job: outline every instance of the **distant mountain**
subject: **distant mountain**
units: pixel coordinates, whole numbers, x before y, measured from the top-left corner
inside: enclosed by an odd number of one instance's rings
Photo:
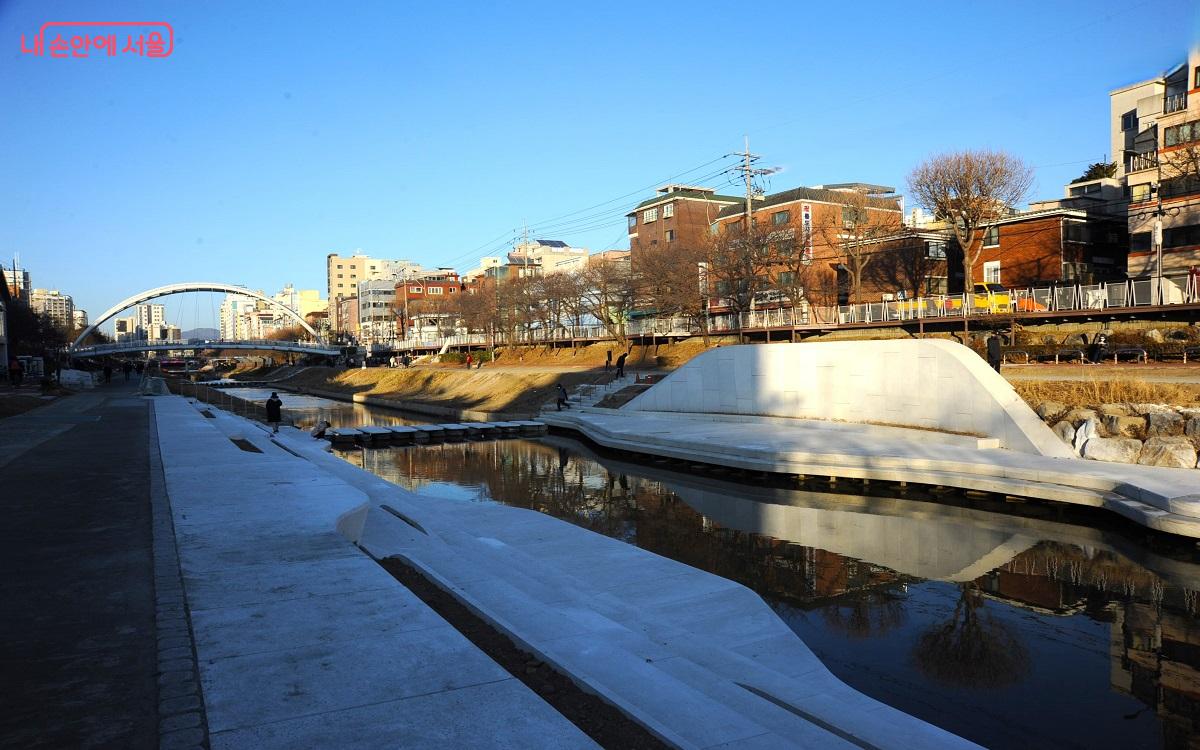
[[[182,331],[182,337],[185,341],[193,339],[211,340],[219,338],[219,333],[218,329],[201,327]]]

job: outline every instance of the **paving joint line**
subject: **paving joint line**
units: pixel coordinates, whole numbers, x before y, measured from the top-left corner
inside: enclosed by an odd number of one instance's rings
[[[173,518],[162,461],[153,399],[147,399],[148,421],[148,440],[152,520],[158,685],[158,709],[159,747],[163,750],[191,748],[210,749],[209,734],[193,628],[185,589],[183,585]]]

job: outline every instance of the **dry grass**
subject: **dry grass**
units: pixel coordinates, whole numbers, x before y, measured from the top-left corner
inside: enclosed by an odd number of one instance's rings
[[[1079,381],[1050,381],[1020,380],[1012,383],[1015,390],[1033,408],[1045,401],[1056,401],[1072,406],[1095,406],[1108,403],[1153,403],[1180,406],[1195,406],[1200,399],[1200,384],[1147,382],[1131,379],[1091,380]]]
[[[509,371],[484,369],[478,370],[427,368],[400,369],[378,368],[340,370],[333,368],[309,368],[282,382],[289,386],[314,388],[350,394],[357,393],[403,401],[416,401],[466,409],[496,412],[532,413],[555,396],[555,383],[562,382],[568,389],[579,383],[592,382],[597,375],[592,372],[566,373]]]

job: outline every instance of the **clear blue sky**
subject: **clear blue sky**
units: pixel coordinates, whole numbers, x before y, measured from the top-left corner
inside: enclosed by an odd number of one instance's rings
[[[285,283],[324,290],[324,256],[360,248],[373,255],[467,268],[482,254],[499,251],[527,219],[536,234],[595,249],[626,247],[623,212],[666,179],[740,149],[744,133],[765,164],[784,168],[767,186],[772,190],[829,182],[866,181],[903,187],[910,167],[934,151],[983,146],[1010,150],[1038,168],[1033,198],[1059,196],[1063,185],[1108,152],[1108,90],[1152,76],[1182,60],[1200,28],[1195,0],[1099,2],[774,3],[670,3],[410,4],[394,2],[57,2],[0,0],[0,260],[18,253],[38,286],[62,289],[94,315],[131,292],[173,281],[217,279],[275,291]],[[20,54],[20,35],[53,20],[167,20],[177,33],[175,53],[162,60],[126,56],[59,60]],[[604,203],[557,227],[547,220]],[[685,182],[719,168],[719,164],[682,176]]]

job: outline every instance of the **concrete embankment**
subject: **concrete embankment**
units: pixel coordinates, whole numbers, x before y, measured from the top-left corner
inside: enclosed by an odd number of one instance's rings
[[[433,717],[461,731],[440,746],[482,745],[487,731],[528,731],[525,742],[510,736],[506,746],[581,746],[562,725],[528,726],[537,704],[459,701],[474,712],[463,716],[450,700],[469,688],[444,686],[433,700],[378,698],[381,693],[413,694],[432,674],[459,682],[487,675],[450,636],[395,631],[395,610],[407,601],[403,588],[371,572],[330,536],[334,528],[376,558],[399,557],[523,648],[613,705],[672,747],[732,747],[959,748],[972,744],[860,694],[837,679],[755,593],[738,584],[536,512],[502,506],[418,497],[329,454],[323,443],[288,427],[273,437],[253,423],[219,412],[208,418],[182,399],[170,398],[158,409],[167,479],[181,540],[181,555],[192,608],[201,610],[197,638],[212,729],[245,746],[309,746],[347,730],[341,744],[402,745],[414,726],[429,727]],[[289,642],[265,649],[264,633],[287,626]],[[314,695],[337,701],[337,710],[314,714]],[[254,445],[255,452],[233,444],[222,431]]]
[[[721,348],[698,357],[618,410],[590,408],[543,414],[547,424],[577,431],[603,447],[766,472],[927,484],[1103,508],[1156,530],[1200,538],[1200,497],[1192,470],[1083,461],[1017,397],[1011,386],[963,346],[937,341],[860,342]]]

